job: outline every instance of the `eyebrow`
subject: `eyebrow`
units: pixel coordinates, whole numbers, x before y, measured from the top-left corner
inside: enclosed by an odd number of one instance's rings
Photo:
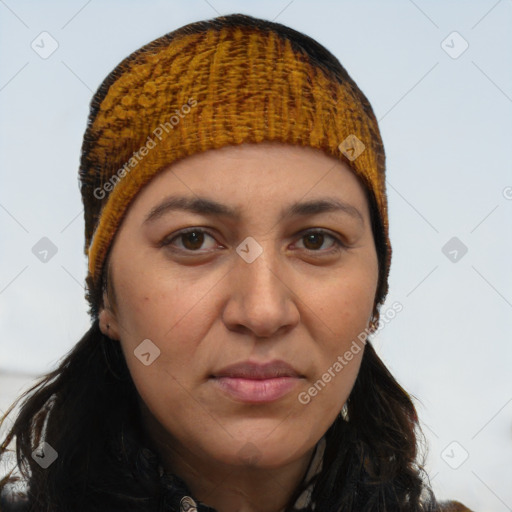
[[[153,222],[160,218],[165,214],[170,212],[180,210],[207,216],[215,216],[226,217],[239,220],[242,212],[240,208],[234,208],[205,197],[169,196],[151,210],[146,217],[143,223],[145,225]],[[307,216],[330,212],[340,212],[350,216],[358,220],[364,225],[364,219],[359,210],[352,205],[335,198],[325,198],[312,200],[301,202],[298,201],[281,210],[279,221],[296,216]]]

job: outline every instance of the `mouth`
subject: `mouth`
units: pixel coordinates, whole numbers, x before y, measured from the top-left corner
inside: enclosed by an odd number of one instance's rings
[[[246,403],[263,403],[275,401],[283,397],[292,391],[304,377],[300,374],[289,364],[281,360],[264,363],[260,363],[253,361],[247,361],[228,366],[210,376],[211,381],[220,391],[234,399]]]
[[[246,403],[263,403],[275,401],[283,397],[292,391],[302,379],[298,377],[280,377],[264,379],[250,379],[235,377],[215,377],[211,380],[218,388],[221,391],[238,401]]]

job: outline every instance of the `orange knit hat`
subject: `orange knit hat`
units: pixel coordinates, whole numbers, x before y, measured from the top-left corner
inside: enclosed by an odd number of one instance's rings
[[[282,25],[244,15],[235,14],[187,25],[144,46],[125,59],[109,74],[92,99],[89,120],[83,141],[80,171],[81,188],[85,221],[85,251],[88,256],[87,295],[91,315],[97,317],[102,300],[104,264],[116,233],[131,202],[142,188],[159,172],[178,159],[209,149],[246,142],[256,143],[268,140],[316,148],[347,163],[361,180],[368,194],[379,263],[379,281],[374,308],[374,323],[378,316],[378,307],[387,295],[391,250],[388,233],[387,198],[385,188],[385,155],[377,122],[369,102],[335,57],[317,42],[301,33]]]

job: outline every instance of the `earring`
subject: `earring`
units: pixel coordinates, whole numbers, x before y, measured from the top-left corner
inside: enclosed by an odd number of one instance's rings
[[[348,410],[347,404],[345,403],[342,408],[341,413],[341,415],[344,421],[347,422],[349,421]]]
[[[379,327],[380,318],[380,314],[379,312],[376,316],[372,315],[369,325],[369,327],[371,334],[375,334],[378,331]]]
[[[110,326],[111,325],[107,324],[107,330],[109,330]]]

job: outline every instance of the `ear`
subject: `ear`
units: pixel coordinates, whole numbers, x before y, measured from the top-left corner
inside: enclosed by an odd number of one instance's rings
[[[104,335],[114,340],[119,340],[119,326],[116,315],[112,309],[110,304],[106,293],[104,293],[103,298],[103,302],[104,306],[102,307],[99,313],[99,323],[100,329]]]

